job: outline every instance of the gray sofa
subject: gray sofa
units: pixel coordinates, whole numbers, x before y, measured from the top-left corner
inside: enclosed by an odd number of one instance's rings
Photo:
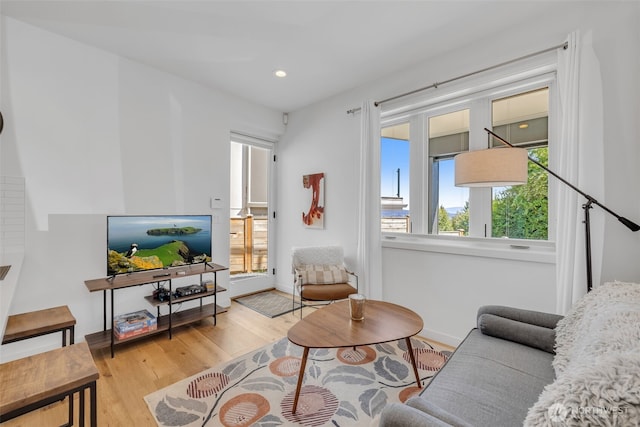
[[[472,330],[444,366],[419,395],[402,404],[391,404],[384,408],[380,426],[523,426],[527,427],[556,426],[640,426],[640,283],[610,282],[598,286],[574,304],[564,318],[556,315],[499,306],[482,306],[477,315],[477,328]]]
[[[484,306],[479,309],[477,317],[477,327],[470,332],[445,365],[419,395],[402,404],[390,404],[382,412],[380,427],[435,426],[522,426],[528,411],[536,402],[545,386],[553,382],[555,375],[552,363],[554,356],[555,326],[562,316],[501,306]]]

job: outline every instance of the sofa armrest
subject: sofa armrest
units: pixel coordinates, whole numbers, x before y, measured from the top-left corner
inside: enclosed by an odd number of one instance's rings
[[[555,330],[550,328],[545,327],[510,319],[491,314],[481,314],[478,319],[478,329],[485,335],[496,337],[542,350],[549,353],[554,354],[555,336]]]
[[[493,305],[487,305],[479,308],[477,316],[478,320],[483,314],[490,314],[520,322],[552,329],[556,327],[558,321],[563,318],[563,316],[555,314],[521,309],[512,307]]]
[[[389,403],[383,410],[380,420],[379,427],[406,427],[411,426],[440,427],[472,427],[467,423],[458,424],[449,422],[422,410],[400,403]]]

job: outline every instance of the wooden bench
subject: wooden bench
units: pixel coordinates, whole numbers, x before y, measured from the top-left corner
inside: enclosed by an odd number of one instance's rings
[[[69,397],[69,426],[73,425],[73,395],[78,392],[80,399],[79,412],[79,425],[84,427],[85,415],[85,390],[90,389],[90,426],[97,426],[97,393],[96,384],[99,374],[87,344],[83,343],[75,344],[5,363],[0,364],[0,384],[2,384],[2,393],[0,393],[0,423]]]
[[[74,337],[76,320],[66,305],[52,308],[8,316],[2,344],[9,343],[61,331],[62,333],[62,347],[66,346],[67,340],[67,336],[66,332],[68,329],[70,338],[70,344],[74,344]]]

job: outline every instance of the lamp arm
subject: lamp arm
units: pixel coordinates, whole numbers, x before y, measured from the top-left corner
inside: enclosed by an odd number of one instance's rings
[[[599,202],[593,197],[587,194],[560,176],[538,161],[529,156],[528,155],[528,160],[535,164],[568,186],[588,200],[588,205],[595,204],[613,216],[633,232],[640,231],[640,225],[639,225],[628,219],[619,215]],[[513,144],[486,128],[483,128],[486,132],[510,147],[515,148]]]

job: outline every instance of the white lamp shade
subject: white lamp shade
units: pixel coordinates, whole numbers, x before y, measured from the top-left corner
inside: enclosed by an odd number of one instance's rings
[[[528,154],[526,149],[508,147],[510,148],[497,148],[465,152],[458,155],[454,158],[455,166],[455,185],[462,187],[497,187],[526,184],[528,176],[527,162]]]

